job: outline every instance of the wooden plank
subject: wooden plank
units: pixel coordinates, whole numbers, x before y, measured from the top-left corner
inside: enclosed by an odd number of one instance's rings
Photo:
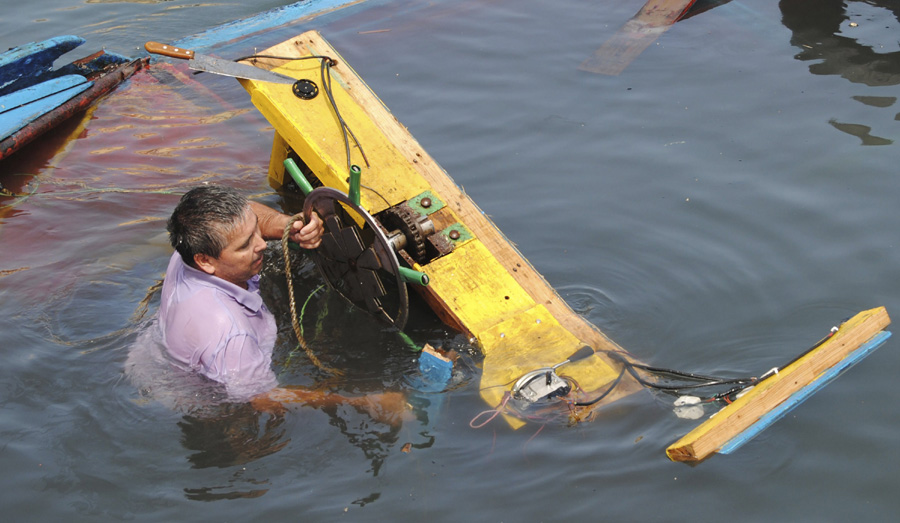
[[[499,319],[513,317],[533,307],[535,303],[531,297],[494,258],[481,241],[475,239],[456,247],[453,255],[441,257],[426,265],[421,267],[427,271],[431,279],[429,290],[442,298],[442,307],[454,316],[459,324],[464,326],[469,333],[477,337],[484,331],[496,325]],[[458,263],[463,258],[466,263]]]
[[[4,139],[30,124],[34,120],[56,108],[91,86],[92,82],[87,81],[84,77],[77,75],[68,75],[46,81],[4,96],[0,97],[0,140]]]
[[[76,36],[69,35],[52,38],[41,42],[35,42],[12,48],[0,54],[0,93],[7,94],[29,86],[44,80],[44,75],[52,70],[54,61],[64,54],[83,44],[85,40]]]
[[[113,90],[122,82],[144,67],[149,63],[149,58],[136,59],[119,66],[114,70],[95,78],[90,86],[73,97],[49,111],[35,118],[30,124],[16,131],[0,141],[0,160],[9,156],[35,139],[64,121],[89,108],[93,103]]]
[[[346,148],[341,128],[325,93],[310,100],[299,100],[288,86],[259,81],[251,92],[251,99],[267,119],[279,130],[302,129],[315,129],[316,133],[279,132],[280,136],[304,161],[325,185],[348,191]],[[377,127],[375,123],[359,104],[355,103],[348,89],[335,84],[333,94],[341,115],[363,146],[362,152],[351,143],[351,162],[362,167],[364,189],[361,195],[362,205],[372,214],[413,197],[428,189],[428,185],[403,154]],[[312,80],[321,85],[319,63],[315,60],[290,62],[279,70],[290,76]],[[273,169],[283,170],[283,166],[271,165]],[[370,169],[365,166],[366,159],[373,165]],[[281,110],[286,107],[294,109],[289,111]],[[293,49],[291,55],[296,55],[297,51]]]
[[[332,70],[335,94],[341,111],[361,141],[373,166],[368,179],[364,169],[363,181],[388,191],[388,184],[398,184],[387,198],[393,206],[408,198],[400,189],[418,178],[445,202],[451,219],[464,224],[477,239],[446,256],[415,268],[430,275],[432,282],[423,292],[442,320],[476,339],[485,356],[485,369],[504,369],[482,373],[482,389],[495,389],[520,376],[515,372],[557,363],[585,344],[604,351],[624,351],[595,327],[573,311],[467,195],[427,153],[343,59],[317,32],[311,31],[260,53],[278,56],[330,56],[339,62]],[[337,126],[329,109],[320,111],[308,104],[303,106],[282,86],[242,80],[256,106],[277,129],[273,153],[285,155],[285,143],[295,150],[316,174],[346,191],[345,177],[338,174],[347,171],[342,139],[337,147],[319,143],[332,141]],[[599,391],[619,375],[608,357],[599,354],[572,368],[572,376],[581,383],[595,383]],[[254,59],[249,62],[299,78],[317,78],[309,69],[309,63]],[[629,376],[604,400],[584,410],[595,409],[642,388]],[[399,153],[403,161],[393,161],[392,169],[382,169],[383,154]],[[367,198],[363,190],[364,205],[374,214],[386,204]],[[270,179],[283,178],[278,160],[270,163]],[[534,315],[540,309],[545,318],[539,323]]]
[[[623,350],[594,326],[573,312],[543,278],[494,225],[483,211],[478,207],[409,133],[407,129],[392,115],[386,107],[341,58],[336,70],[342,81],[380,129],[436,191],[455,203],[454,210],[461,220],[487,247],[498,259],[502,260],[506,269],[533,298],[535,302],[545,305],[560,322],[577,336],[594,347],[615,350]],[[302,35],[290,43],[284,43],[269,49],[265,53],[295,52],[307,45],[310,53],[339,57],[338,53],[314,30]],[[264,59],[253,63],[265,64]]]
[[[667,455],[674,461],[703,461],[749,429],[767,414],[774,411],[796,394],[819,379],[879,333],[891,323],[885,307],[881,307],[861,312],[840,326],[839,330],[820,346],[789,365],[778,373],[765,379],[744,395],[721,410],[667,449]]]
[[[543,305],[537,305],[479,333],[478,340],[481,346],[490,348],[489,356],[484,357],[480,394],[487,404],[493,406],[501,404],[504,395],[508,388],[500,385],[508,384],[536,368],[548,367],[564,361],[585,344],[557,321]],[[593,399],[598,391],[605,390],[618,376],[618,371],[598,357],[566,365],[564,374],[573,377],[587,394],[578,397],[579,401]],[[574,407],[573,415],[583,420],[592,409]],[[506,421],[515,428],[522,426],[525,422],[505,415]],[[627,387],[613,392],[617,398],[634,390]]]
[[[673,24],[681,18],[697,0],[649,0],[634,17],[627,22],[589,58],[580,65],[579,70],[608,75],[618,75],[635,59]]]
[[[843,372],[860,361],[866,356],[882,345],[891,336],[891,332],[881,331],[870,339],[860,347],[851,353],[839,363],[822,374],[812,383],[791,396],[784,402],[774,409],[768,412],[746,430],[731,440],[717,452],[721,454],[730,454],[757,435],[763,430],[792,410]]]

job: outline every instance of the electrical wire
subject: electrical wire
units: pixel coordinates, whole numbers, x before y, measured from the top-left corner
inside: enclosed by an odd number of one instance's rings
[[[742,390],[759,382],[758,377],[727,378],[703,375],[670,369],[645,365],[634,362],[613,351],[603,351],[610,355],[612,359],[619,361],[623,366],[623,371],[627,371],[640,384],[648,388],[669,392],[676,392],[684,390],[697,390],[726,385],[737,385],[733,389]],[[669,376],[691,383],[681,383],[665,384],[645,379],[638,371],[641,371],[658,376]]]
[[[350,127],[344,119],[340,112],[333,94],[333,90],[330,71],[331,67],[335,66],[337,63],[333,58],[323,55],[312,55],[300,57],[292,57],[268,55],[250,55],[234,60],[238,62],[243,60],[258,59],[265,59],[289,61],[295,61],[315,59],[320,60],[320,73],[323,93],[325,92],[335,116],[340,126],[345,147],[345,153],[347,161],[348,174],[352,168],[352,163],[350,145],[350,138],[359,151],[366,166],[370,168],[370,164],[362,146]]]
[[[601,350],[612,358],[622,364],[622,370],[607,390],[593,400],[580,402],[572,402],[572,405],[581,407],[595,404],[611,393],[620,383],[626,372],[644,387],[670,393],[675,393],[688,390],[695,391],[729,385],[735,385],[727,390],[706,396],[707,401],[724,401],[729,404],[736,395],[745,390],[756,385],[771,374],[776,374],[819,347],[836,333],[839,328],[834,326],[829,334],[820,340],[784,365],[776,367],[759,377],[725,378],[692,373],[665,368],[646,365],[634,362],[622,355],[620,351]],[[677,383],[667,384],[651,381],[643,377],[639,371],[658,376],[668,376],[694,383]]]
[[[619,384],[624,376],[626,370],[624,365],[623,368],[620,372],[617,377],[605,391],[597,397],[589,401],[577,402],[572,402],[572,405],[579,407],[584,407],[593,405],[597,403],[603,399],[611,393]]]

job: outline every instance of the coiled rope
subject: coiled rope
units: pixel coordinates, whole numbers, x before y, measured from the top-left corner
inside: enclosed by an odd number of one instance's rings
[[[342,375],[342,373],[336,369],[329,367],[322,363],[305,341],[300,323],[293,289],[292,274],[289,249],[288,244],[288,240],[292,226],[297,220],[305,223],[303,213],[299,213],[291,217],[284,229],[281,240],[289,298],[292,326],[298,341],[299,346],[304,350],[311,361],[315,366],[321,370],[336,376]]]

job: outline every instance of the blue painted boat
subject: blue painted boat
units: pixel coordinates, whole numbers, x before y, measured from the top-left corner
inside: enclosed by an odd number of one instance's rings
[[[54,62],[63,55],[83,44],[85,40],[76,36],[60,36],[40,42],[35,42],[13,48],[0,55],[0,161],[52,128],[85,109],[148,63],[146,58],[133,60],[117,54],[101,51],[54,69]]]

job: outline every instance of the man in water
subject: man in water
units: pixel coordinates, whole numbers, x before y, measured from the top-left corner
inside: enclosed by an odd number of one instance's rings
[[[250,401],[259,408],[272,409],[285,402],[298,402],[318,406],[348,403],[366,410],[376,418],[391,417],[406,405],[402,395],[389,393],[357,398],[347,398],[332,394],[294,388],[279,388],[271,364],[276,332],[275,318],[263,302],[259,292],[259,277],[267,239],[280,239],[291,218],[264,205],[248,200],[232,188],[208,185],[192,189],[181,198],[167,224],[171,244],[175,249],[168,266],[163,284],[158,319],[163,344],[169,357],[177,366],[223,384],[233,401]],[[292,223],[288,238],[307,250],[319,246],[323,232],[322,220],[314,212],[307,224],[300,220]]]
[[[169,356],[178,366],[224,384],[230,396],[237,400],[247,399],[273,388],[277,382],[270,366],[276,333],[275,319],[262,301],[259,291],[259,276],[268,239],[280,238],[290,217],[258,203],[249,201],[235,190],[225,187],[209,185],[194,188],[183,196],[169,219],[167,227],[171,244],[175,249],[166,272],[158,318],[163,342]],[[305,248],[316,248],[321,240],[322,223],[314,213],[309,223],[293,222],[290,239]]]

